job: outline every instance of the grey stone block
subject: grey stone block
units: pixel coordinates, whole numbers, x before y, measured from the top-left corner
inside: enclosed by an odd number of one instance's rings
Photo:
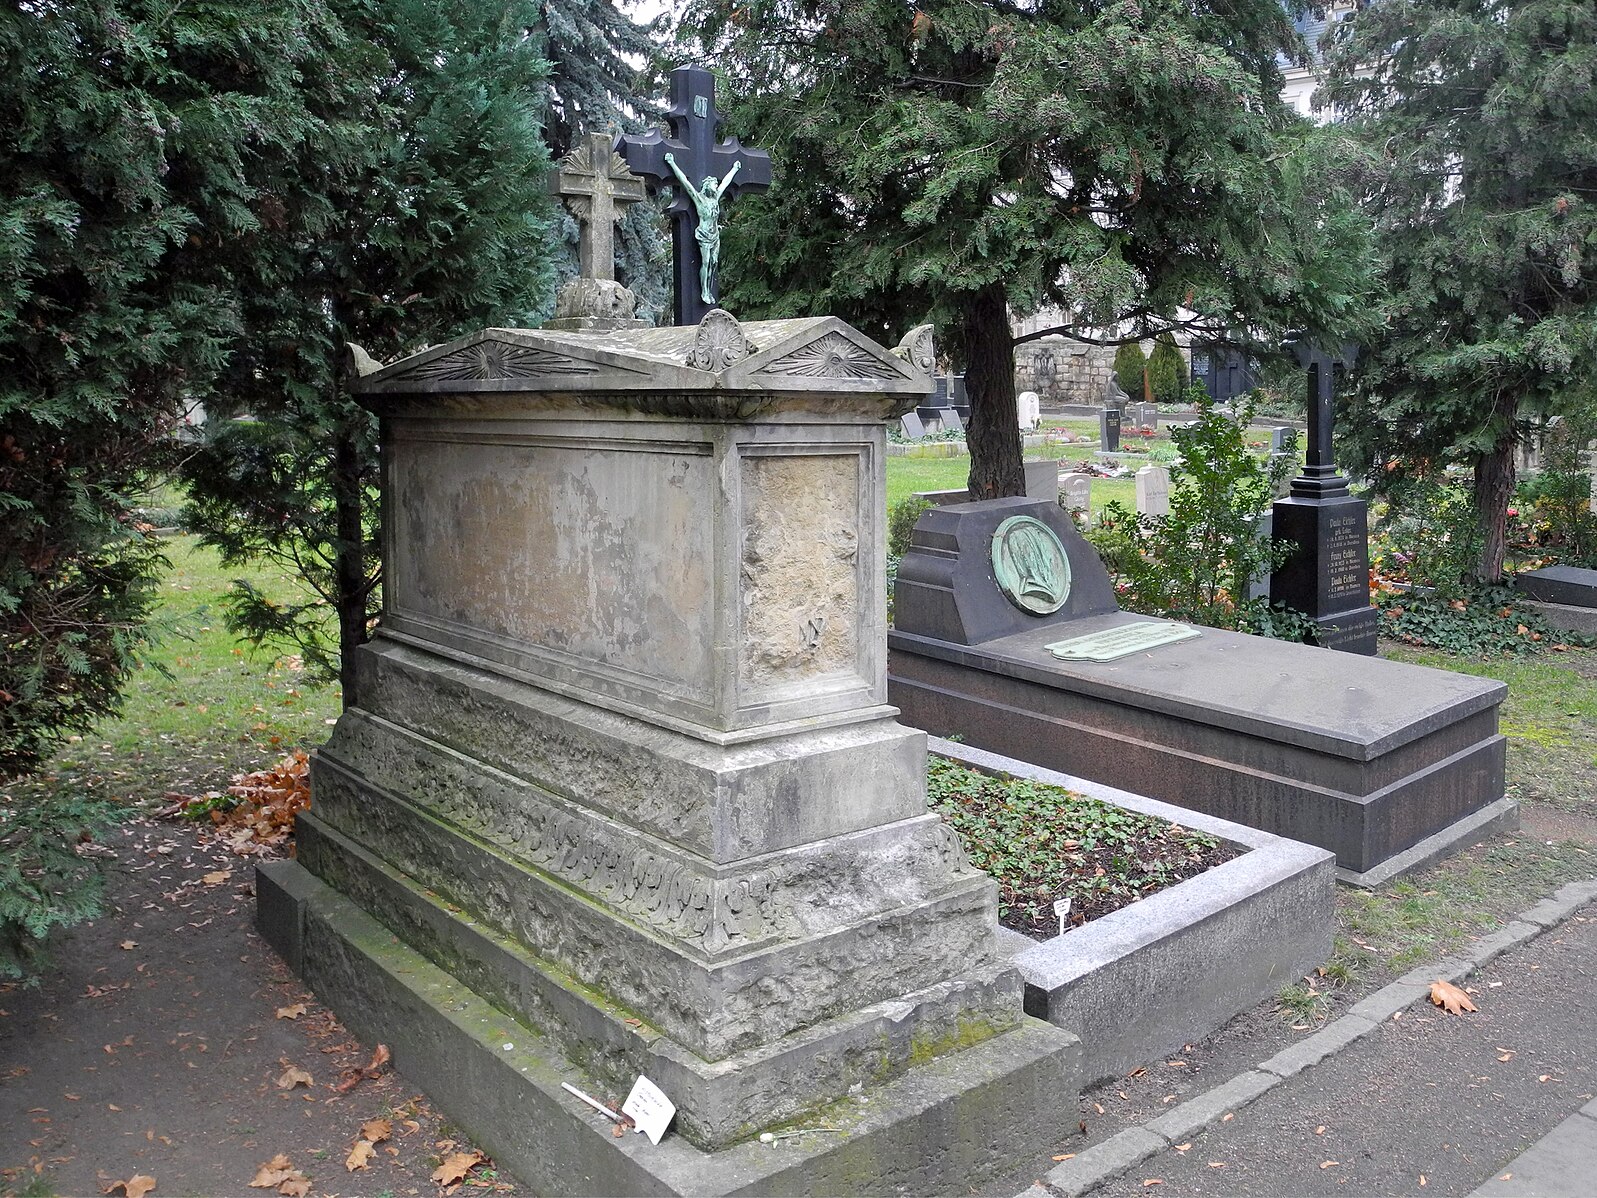
[[[1521,600],[1519,605],[1539,615],[1552,627],[1559,630],[1589,634],[1597,634],[1597,607],[1576,606],[1568,604]]]
[[[319,884],[292,860],[258,862],[255,873],[256,899],[256,926],[261,935],[296,974],[302,973],[303,953],[303,913],[305,900]]]
[[[1515,576],[1514,587],[1532,599],[1543,602],[1585,608],[1597,608],[1597,570],[1566,565],[1555,565],[1521,573]]]
[[[1451,956],[1413,969],[1396,979],[1396,984],[1419,985],[1428,989],[1433,981],[1442,980],[1457,984],[1469,976],[1477,967],[1474,961],[1465,957]]]
[[[1399,877],[1426,867],[1453,854],[1466,846],[1519,827],[1520,809],[1516,799],[1505,796],[1443,828],[1410,848],[1387,858],[1370,869],[1361,872],[1339,867],[1337,874],[1338,882],[1371,890]]]
[[[304,888],[305,979],[357,1035],[391,1044],[397,1067],[428,1081],[429,1094],[507,1169],[536,1192],[554,1194],[836,1194],[900,1190],[913,1193],[953,1192],[1047,1150],[1063,1132],[1062,1119],[1044,1116],[1079,1086],[1079,1046],[1061,1030],[1031,1020],[967,1049],[936,1055],[901,1078],[814,1113],[803,1122],[841,1130],[763,1145],[754,1139],[710,1153],[671,1133],[657,1148],[638,1136],[610,1137],[610,1125],[559,1089],[564,1080],[616,1102],[623,1096],[596,1083],[550,1043],[399,942],[361,909],[312,878]]]
[[[1389,984],[1352,1006],[1347,1014],[1379,1024],[1389,1019],[1397,1012],[1404,1009],[1427,995],[1429,991],[1429,981],[1398,981]]]
[[[1542,929],[1538,926],[1522,920],[1515,920],[1504,927],[1472,944],[1467,955],[1477,968],[1481,967],[1494,960],[1505,952],[1539,935]]]
[[[1246,1105],[1282,1081],[1279,1076],[1257,1070],[1251,1070],[1181,1104],[1145,1125],[1148,1130],[1167,1139],[1172,1143],[1187,1140],[1224,1118],[1226,1114]]]
[[[1068,1198],[1074,1198],[1117,1176],[1168,1147],[1170,1141],[1142,1127],[1125,1129],[1109,1139],[1077,1154],[1073,1159],[1061,1163],[1047,1173],[1046,1180],[1049,1187]]]
[[[1349,1014],[1336,1019],[1324,1028],[1260,1063],[1258,1069],[1285,1079],[1317,1064],[1337,1051],[1374,1031],[1377,1025],[1366,1018]]]
[[[1025,943],[1011,958],[1027,981],[1027,1010],[1081,1036],[1088,1081],[1123,1074],[1158,1054],[1207,1035],[1256,1002],[1275,993],[1327,959],[1332,951],[1335,885],[1332,855],[1325,850],[953,742],[933,739],[932,751],[989,773],[1019,777],[1065,787],[1133,811],[1186,826],[1245,848],[1243,855],[1049,941]]]
[[[1592,1192],[1592,1178],[1597,1175],[1597,1123],[1578,1112],[1562,1122],[1538,1142],[1495,1172],[1491,1178],[1471,1194],[1470,1198],[1585,1198]]]

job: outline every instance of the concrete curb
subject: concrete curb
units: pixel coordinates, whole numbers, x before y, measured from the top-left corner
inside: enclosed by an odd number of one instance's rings
[[[1128,1128],[1058,1165],[1016,1198],[1075,1198],[1114,1178],[1176,1143],[1199,1133],[1252,1102],[1283,1081],[1315,1065],[1375,1031],[1378,1026],[1427,995],[1430,982],[1439,978],[1458,983],[1507,951],[1554,929],[1597,896],[1597,878],[1569,883],[1497,931],[1475,943],[1468,951],[1413,970],[1362,1000],[1319,1031],[1227,1081],[1197,1095],[1146,1124]]]

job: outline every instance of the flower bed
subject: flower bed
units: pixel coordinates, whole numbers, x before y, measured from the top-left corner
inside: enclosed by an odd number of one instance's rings
[[[1239,855],[1239,848],[1227,841],[1055,786],[1022,779],[994,777],[933,755],[928,762],[928,801],[960,834],[973,862],[993,876],[1000,887],[1000,924],[1042,941],[1061,933],[1053,902],[1067,896],[1072,900],[1069,924],[1075,928]]]

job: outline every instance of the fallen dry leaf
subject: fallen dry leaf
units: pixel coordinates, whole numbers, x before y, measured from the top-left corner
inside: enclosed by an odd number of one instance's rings
[[[138,942],[130,939],[120,942],[120,947],[124,950],[131,950],[138,947]]]
[[[1074,1158],[1076,1154],[1072,1153],[1064,1154],[1055,1155],[1051,1158],[1056,1162],[1063,1162]]]
[[[1426,1175],[1421,1174],[1418,1178],[1418,1184],[1422,1187],[1426,1186],[1428,1182]]]
[[[1189,1150],[1193,1145],[1189,1142],[1178,1145],[1174,1145],[1174,1150],[1180,1153],[1184,1153]]]
[[[392,1134],[392,1124],[390,1120],[385,1118],[374,1118],[361,1125],[360,1132],[361,1136],[375,1144],[389,1139]]]
[[[293,1171],[289,1157],[284,1154],[279,1154],[270,1161],[259,1166],[255,1179],[248,1183],[251,1188],[274,1188]]]
[[[279,1193],[287,1198],[305,1198],[311,1188],[311,1184],[308,1178],[296,1172],[293,1176],[282,1181],[277,1188]]]
[[[391,1061],[392,1055],[387,1045],[381,1043],[376,1046],[372,1059],[365,1072],[368,1077],[374,1078],[384,1071]]]
[[[1458,1015],[1466,1011],[1474,1012],[1479,1010],[1467,994],[1456,986],[1444,980],[1438,979],[1431,984],[1429,997],[1432,1003],[1452,1014]]]
[[[276,1018],[281,1019],[296,1020],[307,1012],[307,1005],[303,1003],[297,1003],[290,1006],[283,1007],[276,1009]]]
[[[102,1191],[109,1195],[119,1188],[123,1190],[127,1198],[140,1198],[156,1187],[156,1179],[152,1176],[139,1174],[124,1180],[114,1181]]]
[[[485,1159],[480,1151],[474,1151],[451,1153],[431,1175],[431,1180],[440,1185],[447,1186],[461,1181],[469,1170]]]
[[[348,1155],[345,1162],[347,1170],[352,1172],[359,1169],[366,1169],[375,1150],[372,1142],[366,1139],[359,1139]]]
[[[1165,1183],[1162,1179],[1154,1178],[1149,1179],[1144,1179],[1142,1184],[1144,1188],[1161,1185]]]
[[[1339,1161],[1327,1160],[1320,1163],[1319,1168],[1323,1170],[1339,1165]]]
[[[1227,1112],[1222,1118],[1221,1122],[1229,1122],[1235,1119],[1234,1112]]]
[[[1314,1128],[1314,1134],[1318,1136],[1325,1134],[1326,1128],[1323,1124]]]
[[[307,1072],[297,1067],[289,1066],[282,1075],[278,1078],[276,1083],[279,1088],[290,1089],[302,1084],[311,1088],[314,1084],[312,1076]]]
[[[232,870],[218,870],[203,875],[202,880],[206,885],[217,885],[225,882],[232,877]]]

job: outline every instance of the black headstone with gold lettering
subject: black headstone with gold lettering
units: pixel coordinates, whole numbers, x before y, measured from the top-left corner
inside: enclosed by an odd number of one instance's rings
[[[1293,480],[1287,497],[1274,503],[1272,536],[1277,543],[1286,542],[1293,552],[1271,576],[1270,599],[1305,613],[1316,625],[1310,640],[1321,646],[1370,656],[1377,652],[1377,614],[1369,600],[1368,514],[1366,501],[1349,493],[1347,479],[1336,470],[1332,454],[1332,407],[1336,370],[1352,361],[1351,346],[1335,357],[1302,338],[1294,347],[1307,376],[1309,431],[1305,470]]]

